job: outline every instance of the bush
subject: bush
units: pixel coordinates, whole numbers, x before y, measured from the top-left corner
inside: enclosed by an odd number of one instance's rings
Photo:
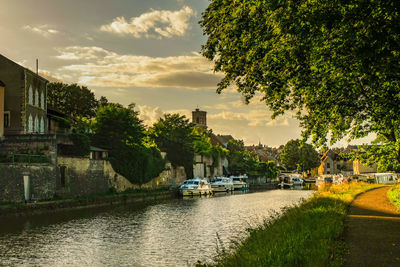
[[[110,161],[115,171],[123,176],[128,179],[131,183],[138,184],[143,184],[148,182],[152,179],[158,176],[164,168],[165,163],[161,156],[160,152],[154,147],[149,148],[135,144],[127,145],[111,151]]]
[[[400,184],[396,185],[388,191],[388,197],[391,202],[399,209],[400,209]]]

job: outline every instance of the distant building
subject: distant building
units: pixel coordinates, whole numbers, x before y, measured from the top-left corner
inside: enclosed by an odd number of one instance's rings
[[[43,134],[47,133],[47,80],[26,68],[14,62],[0,54],[0,78],[1,84],[0,88],[0,111],[1,121],[3,126],[0,130],[0,136],[27,134]],[[4,105],[1,104],[3,100]]]
[[[198,127],[203,129],[207,129],[207,120],[206,115],[207,117],[207,113],[206,111],[202,111],[197,108],[196,109],[195,111],[192,111],[192,123]]]
[[[214,177],[218,176],[227,175],[228,161],[226,157],[222,157],[215,159],[210,156],[204,156],[196,154],[194,159],[193,170],[193,177],[203,177],[212,179]],[[207,111],[202,111],[197,108],[192,112],[192,123],[197,127],[204,130],[205,134],[210,138],[210,141],[213,146],[219,145],[225,148],[227,147],[227,142],[234,138],[230,135],[216,135],[211,131],[207,131]],[[217,163],[213,162],[217,159]]]
[[[372,173],[376,173],[377,171],[377,164],[367,165],[362,164],[359,160],[354,160],[353,163],[354,174],[358,175],[359,174]]]
[[[265,146],[260,143],[257,145],[253,145],[244,147],[258,157],[259,160],[265,162],[269,161],[273,161],[279,166],[281,165],[280,158],[280,154],[283,147],[283,146],[276,148]]]

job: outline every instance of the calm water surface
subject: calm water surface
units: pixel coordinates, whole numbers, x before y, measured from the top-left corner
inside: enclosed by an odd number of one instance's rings
[[[228,247],[231,240],[245,237],[247,228],[259,225],[266,219],[280,211],[283,207],[292,205],[311,195],[312,191],[290,190],[274,190],[265,192],[229,195],[209,198],[178,199],[155,203],[139,204],[115,207],[68,212],[17,219],[0,220],[0,266],[26,265],[43,266],[192,266],[198,260],[209,261],[216,255],[217,232],[224,246]]]

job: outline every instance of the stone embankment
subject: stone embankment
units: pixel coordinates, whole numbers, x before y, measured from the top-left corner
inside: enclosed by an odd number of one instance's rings
[[[132,203],[137,202],[142,202],[166,199],[172,198],[176,196],[176,192],[168,191],[170,190],[166,189],[152,192],[141,192],[121,194],[100,195],[71,199],[66,199],[50,201],[46,201],[33,203],[13,203],[6,205],[0,205],[0,218],[3,218],[13,216],[28,216],[36,214],[43,214],[57,212],[63,210],[84,209],[88,208],[108,206]]]

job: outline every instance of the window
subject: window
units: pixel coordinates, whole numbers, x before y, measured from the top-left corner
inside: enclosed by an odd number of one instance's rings
[[[60,183],[61,187],[65,187],[66,183],[66,166],[60,166]]]
[[[39,106],[39,94],[38,90],[35,90],[35,95],[34,96],[35,100],[34,105]]]
[[[33,120],[31,115],[29,115],[28,122],[28,133],[32,133],[33,131]]]
[[[4,128],[6,128],[10,127],[10,111],[5,111],[4,114]]]
[[[196,123],[199,123],[199,118],[196,118]]]
[[[35,116],[34,125],[34,132],[37,133],[39,132],[39,121],[37,116]]]
[[[330,168],[330,163],[327,163],[327,168]]]
[[[32,86],[29,87],[28,96],[28,103],[32,105],[33,105],[33,91]]]
[[[44,94],[42,91],[41,95],[40,100],[41,98],[41,108],[44,109],[45,109],[45,103]]]
[[[43,117],[41,117],[40,122],[40,133],[43,134],[44,134],[45,130],[44,120]]]

